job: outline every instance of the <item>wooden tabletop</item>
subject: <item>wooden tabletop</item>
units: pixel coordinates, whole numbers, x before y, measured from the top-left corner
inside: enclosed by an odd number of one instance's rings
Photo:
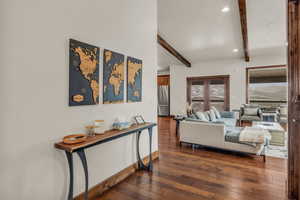
[[[144,124],[138,125],[134,125],[127,129],[121,130],[109,130],[102,134],[96,134],[96,136],[90,137],[87,138],[85,142],[80,143],[76,144],[66,144],[62,142],[55,143],[55,148],[56,148],[70,152],[73,152],[79,149],[86,148],[87,148],[94,145],[98,143],[103,143],[126,135],[132,133],[136,132],[140,130],[149,128],[157,125],[154,123],[146,123]]]

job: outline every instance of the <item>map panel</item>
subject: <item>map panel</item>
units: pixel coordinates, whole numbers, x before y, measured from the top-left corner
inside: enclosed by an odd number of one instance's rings
[[[141,102],[142,98],[142,60],[137,59],[132,57],[128,57],[127,60],[127,102]]]
[[[100,48],[95,46],[71,39],[70,38],[69,47],[69,106],[94,105],[99,103],[99,56]]]
[[[122,103],[124,102],[124,55],[105,49],[104,51],[103,58],[103,103],[105,104]]]

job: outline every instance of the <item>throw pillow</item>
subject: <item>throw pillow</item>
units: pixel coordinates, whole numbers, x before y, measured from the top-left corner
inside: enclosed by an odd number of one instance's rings
[[[215,113],[215,112],[212,108],[209,112],[212,123],[213,122],[217,120]]]
[[[202,121],[204,121],[208,122],[208,120],[204,114],[203,112],[196,112],[196,114],[197,118],[201,120]]]
[[[258,108],[254,108],[246,107],[248,108],[244,108],[244,114],[250,116],[257,116],[258,114]]]
[[[205,112],[204,113],[204,114],[207,120],[210,121],[211,121],[210,114],[210,113],[211,112],[207,111]]]
[[[193,119],[198,119],[197,115],[196,115],[193,113],[191,113],[190,116],[187,116]]]
[[[217,119],[220,119],[221,117],[221,115],[219,111],[213,106],[212,105],[212,109],[215,113]]]

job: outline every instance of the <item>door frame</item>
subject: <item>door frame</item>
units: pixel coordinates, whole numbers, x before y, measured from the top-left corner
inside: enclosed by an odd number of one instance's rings
[[[229,111],[230,111],[230,75],[218,75],[214,76],[209,76],[191,77],[187,77],[187,101],[190,105],[192,101],[191,96],[191,89],[192,81],[204,81],[204,83],[205,91],[204,89],[206,100],[205,98],[205,102],[209,102],[209,85],[207,81],[220,79],[223,80],[224,80],[225,87],[224,105],[225,105],[224,110]],[[205,105],[206,110],[207,109],[209,105]]]
[[[299,178],[300,180],[300,161],[299,157],[300,149],[300,145],[298,141],[300,141],[300,118],[299,114],[300,108],[300,48],[299,50],[300,42],[300,9],[299,0],[288,0],[288,13],[288,54],[288,82],[289,86],[288,91],[289,91],[288,108],[288,154],[288,197],[291,199],[299,199],[300,189]]]

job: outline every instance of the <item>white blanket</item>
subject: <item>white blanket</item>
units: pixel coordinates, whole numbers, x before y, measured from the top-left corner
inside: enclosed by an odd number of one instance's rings
[[[242,131],[240,135],[239,140],[241,142],[247,142],[260,144],[264,144],[266,140],[267,139],[271,139],[271,136],[268,130],[262,128],[254,127],[245,127]]]

